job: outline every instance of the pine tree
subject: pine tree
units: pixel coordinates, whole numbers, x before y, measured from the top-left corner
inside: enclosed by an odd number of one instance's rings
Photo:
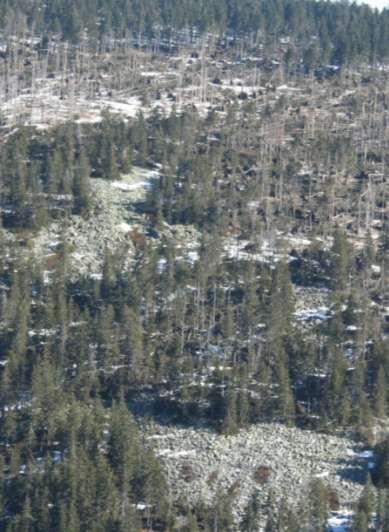
[[[378,518],[383,532],[389,532],[389,490],[380,490],[379,497],[380,495]]]
[[[57,194],[60,190],[60,185],[63,175],[65,171],[65,163],[63,159],[61,150],[57,148],[53,148],[53,152],[48,161],[47,169],[46,184],[46,188],[49,194]]]
[[[41,183],[36,179],[31,179],[31,194],[32,198],[30,211],[30,215],[28,220],[26,220],[26,225],[34,229],[39,229],[47,224],[49,217],[48,205],[45,196]]]
[[[101,175],[106,179],[111,180],[115,180],[119,178],[119,167],[117,157],[117,147],[115,143],[114,130],[115,125],[110,115],[106,114],[103,118],[100,140]]]
[[[371,429],[373,424],[373,420],[372,413],[368,399],[366,394],[362,394],[361,403],[360,401],[358,416],[358,430],[359,434],[365,441],[369,443],[371,441],[372,437]]]
[[[126,317],[128,334],[127,340],[131,363],[131,371],[130,375],[132,379],[141,380],[147,376],[148,370],[146,362],[143,354],[144,348],[144,334],[143,327],[140,315],[134,308],[129,309]]]
[[[76,168],[74,174],[72,192],[73,193],[74,209],[75,214],[79,214],[86,217],[90,207],[90,190],[89,177],[91,172],[88,160],[84,150],[81,150]]]
[[[349,284],[349,280],[351,261],[351,249],[344,231],[339,228],[335,228],[333,244],[331,251],[331,273],[332,287],[337,293],[341,294],[345,291]]]
[[[357,515],[356,513],[355,520],[353,530],[356,532],[368,532],[369,528],[368,516],[366,514],[363,510],[358,510]]]
[[[107,247],[104,250],[104,258],[102,276],[102,281],[100,285],[101,296],[106,303],[113,302],[114,296],[114,291],[116,287],[117,276],[116,275],[116,265],[112,251]]]
[[[106,458],[98,453],[96,463],[96,482],[95,489],[96,493],[95,498],[95,505],[103,520],[114,522],[119,519],[120,513],[121,513],[119,493],[115,485],[115,478]]]
[[[115,317],[115,311],[113,305],[108,305],[101,309],[101,313],[97,322],[96,338],[98,346],[97,351],[98,360],[101,366],[108,370],[111,366],[115,365],[119,362],[120,354],[120,350],[118,336],[119,329]]]
[[[321,530],[324,526],[327,519],[328,511],[328,499],[327,488],[319,478],[311,482],[309,491],[308,495],[309,501],[309,519],[312,524],[317,530]]]
[[[29,532],[33,530],[33,518],[31,505],[31,501],[29,495],[27,495],[25,499],[21,516],[20,521],[20,531],[27,532]]]
[[[232,504],[231,497],[225,494],[219,494],[216,501],[215,506],[210,519],[210,525],[213,527],[212,530],[231,532],[234,528],[234,522],[231,510],[232,508]]]
[[[378,372],[376,388],[375,395],[375,412],[377,417],[384,418],[386,414],[387,410],[387,383],[385,370],[383,366],[380,366]]]
[[[329,386],[327,393],[328,395],[328,401],[330,405],[330,417],[339,419],[344,416],[344,412],[342,408],[345,406],[343,399],[345,385],[346,369],[345,363],[341,352],[336,348],[332,357],[332,365]]]
[[[385,488],[389,487],[389,436],[378,446],[378,458],[376,467],[374,471],[374,480],[377,485]]]
[[[168,514],[168,506],[169,508],[167,497],[168,492],[165,478],[161,463],[156,458],[152,452],[146,451],[143,455],[143,460],[140,467],[140,471],[142,478],[142,488],[144,500],[153,507],[157,515],[159,515],[163,520]]]
[[[275,530],[282,532],[298,532],[300,524],[298,522],[293,512],[289,507],[285,499],[283,499],[279,505],[277,519],[277,526]],[[269,532],[270,532],[271,528],[268,528]]]
[[[230,384],[228,388],[226,400],[226,410],[225,415],[222,426],[222,432],[226,434],[233,434],[237,429],[237,395],[234,389],[233,384]]]
[[[285,357],[280,357],[278,361],[277,368],[277,377],[279,386],[278,399],[278,410],[282,421],[288,424],[292,424],[294,420],[295,412],[295,407],[294,398],[291,386],[289,374],[287,365],[283,359]]]
[[[368,475],[364,488],[358,502],[358,510],[366,515],[368,521],[374,510],[375,505],[374,494],[372,490],[372,485],[370,475]]]
[[[118,480],[118,487],[123,496],[128,494],[129,484],[134,477],[139,455],[139,442],[136,428],[123,401],[121,403],[113,405],[111,419],[110,434],[108,444],[108,457],[117,476]]]
[[[148,159],[148,144],[146,124],[142,113],[139,113],[134,128],[134,137],[136,140],[136,146],[137,150],[136,159],[136,163],[141,166],[143,166],[147,163]]]
[[[189,514],[187,526],[187,532],[200,532],[200,530],[197,519],[196,514],[190,511]]]
[[[284,339],[290,334],[291,330],[292,315],[294,308],[294,297],[289,268],[287,261],[283,260],[277,264],[277,267],[273,277],[271,292],[270,310],[269,337],[269,349],[277,352],[280,348]]]
[[[255,530],[259,529],[259,510],[260,510],[259,506],[258,493],[254,493],[251,497],[246,508],[244,516],[241,525],[241,530],[245,532],[251,532]]]

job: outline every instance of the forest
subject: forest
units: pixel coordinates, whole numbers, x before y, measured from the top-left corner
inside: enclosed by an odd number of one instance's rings
[[[300,44],[305,54],[305,61],[317,63],[327,62],[341,64],[362,58],[375,63],[388,57],[389,51],[389,9],[384,9],[382,13],[363,5],[345,2],[332,2],[325,0],[214,0],[84,0],[80,3],[75,0],[63,0],[49,1],[42,4],[41,0],[16,0],[11,2],[3,1],[0,7],[0,27],[21,31],[31,30],[37,35],[57,34],[62,38],[77,42],[86,31],[89,39],[98,43],[112,35],[120,36],[126,33],[152,35],[170,34],[186,28],[192,28],[200,32],[242,34],[269,42],[280,36],[289,37]]]
[[[389,222],[388,211],[389,123],[389,10],[379,12],[355,3],[302,0],[122,1],[20,1],[0,2],[0,24],[4,46],[0,51],[0,131],[0,529],[7,532],[150,531],[330,531],[343,518],[348,531],[389,530]],[[266,426],[279,433],[323,442],[317,461],[336,462],[334,478],[324,469],[295,490],[290,479],[299,474],[300,461],[286,466],[293,472],[279,477],[280,463],[252,463],[250,494],[245,491],[246,480],[230,469],[224,474],[210,438],[233,450],[233,439],[266,432]],[[176,432],[204,437],[209,478],[203,480],[190,453],[202,457],[203,448],[182,448]],[[198,484],[208,482],[212,497],[202,500]],[[334,437],[338,447],[350,445],[350,453],[336,457]],[[53,97],[58,107],[52,116],[44,112]]]

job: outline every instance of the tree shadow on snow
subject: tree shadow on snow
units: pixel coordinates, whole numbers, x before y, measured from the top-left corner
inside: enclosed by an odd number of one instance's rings
[[[337,461],[340,467],[337,471],[337,475],[343,480],[349,481],[363,485],[366,483],[368,472],[369,471],[367,465],[365,461],[357,457],[351,457],[348,459],[344,459]]]

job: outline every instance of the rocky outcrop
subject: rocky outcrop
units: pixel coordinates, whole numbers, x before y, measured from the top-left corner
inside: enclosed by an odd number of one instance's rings
[[[136,211],[136,203],[143,200],[152,180],[156,176],[156,172],[135,167],[131,174],[122,177],[121,181],[110,181],[102,179],[91,179],[91,214],[85,219],[79,216],[70,216],[64,224],[53,223],[47,228],[43,229],[34,241],[36,253],[46,255],[54,251],[60,242],[65,238],[70,252],[70,264],[72,277],[87,276],[99,276],[101,273],[105,250],[109,249],[113,252],[123,251],[127,253],[130,260],[134,247],[131,237],[131,233],[135,228],[144,226],[144,218]]]
[[[34,239],[34,248],[37,256],[49,257],[56,252],[57,247],[65,238],[70,254],[70,268],[72,278],[101,276],[103,263],[106,249],[124,258],[130,267],[135,249],[146,238],[142,235],[147,234],[147,220],[138,207],[145,199],[147,191],[158,176],[158,171],[139,168],[134,168],[130,174],[122,176],[121,181],[111,181],[103,179],[91,179],[91,211],[87,218],[72,215],[62,223],[52,223],[49,227],[42,229]],[[176,249],[176,259],[193,263],[198,259],[197,250],[201,236],[193,226],[171,225],[164,223],[154,236],[154,242],[173,242]]]
[[[166,467],[172,498],[177,499],[186,499],[191,505],[201,501],[211,505],[216,493],[228,492],[232,487],[235,493],[234,512],[237,524],[240,520],[251,496],[256,491],[259,495],[260,501],[265,505],[270,492],[279,500],[286,497],[292,505],[307,496],[308,485],[312,479],[319,478],[330,487],[333,495],[343,505],[356,500],[362,489],[368,465],[362,454],[358,452],[358,446],[350,439],[291,428],[276,424],[258,424],[231,436],[221,436],[205,429],[175,428],[152,424],[144,428],[145,440],[148,445],[152,446]]]

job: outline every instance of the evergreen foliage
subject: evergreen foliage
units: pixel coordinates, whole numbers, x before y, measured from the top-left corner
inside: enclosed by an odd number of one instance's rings
[[[366,5],[344,2],[328,2],[324,0],[247,0],[243,2],[238,0],[146,0],[122,0],[118,1],[104,0],[90,0],[80,3],[75,0],[59,0],[42,5],[40,1],[17,0],[19,2],[5,3],[0,12],[0,26],[23,29],[27,26],[39,34],[60,34],[63,38],[75,41],[82,39],[86,31],[90,39],[102,41],[109,35],[123,35],[126,31],[138,35],[156,36],[162,27],[167,36],[186,28],[195,28],[201,32],[212,30],[221,33],[260,35],[270,42],[276,36],[290,37],[302,47],[304,63],[309,67],[325,62],[339,64],[357,59],[374,60],[386,58],[389,52],[389,10],[385,9],[380,13]],[[291,47],[290,58],[294,54]]]

